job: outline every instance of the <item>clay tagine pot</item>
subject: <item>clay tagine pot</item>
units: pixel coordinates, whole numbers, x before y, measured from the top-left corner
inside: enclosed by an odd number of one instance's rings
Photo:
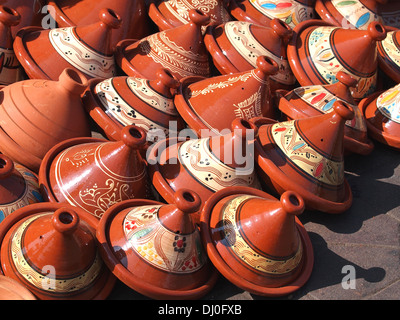
[[[380,14],[380,5],[387,3],[387,0],[362,0],[354,1],[332,0],[316,0],[315,6],[315,10],[322,19],[333,25],[344,28],[353,28],[367,30],[369,23],[376,21],[382,23],[383,20]]]
[[[220,0],[200,2],[191,0],[187,1],[157,0],[151,0],[149,3],[149,7],[148,14],[151,20],[156,24],[160,31],[162,31],[180,26],[190,22],[189,15],[189,11],[192,9],[200,10],[209,16],[210,16],[210,24],[214,24],[216,25],[230,21],[232,19],[226,9],[228,0]]]
[[[97,239],[101,246],[103,259],[114,275],[132,289],[152,299],[199,299],[212,289],[218,277],[217,272],[209,261],[201,243],[200,232],[191,216],[200,209],[201,201],[198,195],[189,189],[179,189],[174,195],[174,202],[170,204],[165,204],[155,201],[138,199],[128,200],[115,205],[106,211],[99,224],[97,231]]]
[[[100,127],[108,138],[112,140],[119,140],[120,134],[123,127],[133,124],[146,130],[147,132],[147,140],[151,142],[168,137],[170,133],[170,128],[176,134],[186,126],[175,107],[174,100],[174,92],[179,86],[179,81],[171,75],[171,73],[165,69],[161,69],[157,72],[155,80],[151,80],[134,77],[121,76],[111,78],[106,80],[94,79],[90,80],[90,85],[83,98],[85,106],[91,117]],[[174,131],[171,122],[177,127]]]
[[[11,214],[18,209],[27,205],[39,202],[43,202],[43,199],[41,195],[37,176],[35,173],[21,165],[13,162],[10,158],[3,154],[0,154],[0,222],[4,220],[4,218]]]
[[[15,82],[23,80],[22,69],[18,60],[15,55],[13,48],[13,38],[11,30],[20,23],[21,17],[19,13],[15,10],[11,8],[4,6],[0,5],[0,74],[0,85],[8,85]]]
[[[87,116],[82,103],[81,96],[87,85],[87,79],[83,74],[72,69],[65,69],[61,74],[58,81],[54,81],[38,79],[23,80],[4,87],[0,92],[0,151],[8,156],[14,161],[27,167],[36,173],[43,158],[49,149],[59,142],[69,138],[91,136],[91,131]]]
[[[385,39],[387,34],[383,25],[377,22],[371,22],[367,30],[349,29],[345,29],[333,26],[328,23],[321,20],[310,20],[300,24],[294,28],[294,35],[288,46],[287,52],[290,65],[297,79],[301,86],[333,84],[337,82],[336,75],[339,71],[344,71],[359,81],[357,87],[351,89],[353,98],[359,101],[363,98],[375,92],[377,84],[378,63],[377,54],[377,43]]]
[[[128,39],[121,41],[117,46],[115,55],[118,66],[129,76],[138,77],[153,80],[156,76],[156,72],[161,68],[166,69],[179,80],[187,76],[199,76],[208,77],[210,73],[209,57],[203,41],[202,27],[209,23],[210,17],[199,10],[191,9],[189,13],[190,22],[178,27],[155,33],[140,40]]]
[[[256,159],[259,175],[269,189],[278,194],[291,190],[295,191],[303,198],[308,209],[329,213],[341,213],[349,209],[352,203],[352,191],[344,175],[344,150],[343,143],[345,122],[353,118],[354,113],[345,103],[336,101],[333,107],[334,111],[316,116],[295,120],[281,122],[261,126],[258,130],[258,138],[256,142]]]
[[[106,79],[116,75],[116,66],[114,60],[113,47],[111,47],[110,39],[113,29],[119,28],[122,22],[120,17],[111,9],[102,9],[99,13],[99,21],[89,25],[49,29],[44,29],[40,27],[27,27],[20,30],[16,36],[14,43],[14,50],[19,61],[30,78],[56,80],[65,68],[72,68],[85,74],[88,79],[93,78],[101,78]]]
[[[107,209],[115,203],[132,198],[146,198],[150,196],[149,191],[147,169],[146,165],[140,154],[140,149],[146,144],[146,133],[141,128],[134,126],[126,126],[121,130],[121,141],[110,141],[103,139],[89,137],[85,138],[78,138],[66,140],[55,146],[48,152],[42,162],[39,173],[39,181],[45,199],[52,202],[63,202],[82,209],[100,219]]]
[[[327,85],[318,85],[303,87],[299,87],[289,92],[283,91],[279,92],[278,105],[280,111],[286,116],[286,120],[292,120],[315,116],[324,113],[333,112],[333,105],[336,101],[340,101],[344,102],[351,107],[354,113],[354,119],[345,122],[345,126],[344,147],[346,152],[351,153],[356,153],[364,155],[371,153],[374,148],[372,141],[368,137],[365,119],[351,95],[350,88],[355,87],[358,83],[353,77],[339,70],[336,76],[338,83]]]
[[[160,196],[168,203],[174,203],[174,194],[177,190],[188,186],[200,196],[203,204],[215,192],[226,187],[240,185],[261,188],[260,184],[254,169],[254,141],[258,127],[246,120],[237,118],[232,122],[231,131],[223,135],[195,138],[184,140],[177,138],[168,138],[154,144],[149,148],[147,160],[149,165],[150,178],[154,187]]]
[[[400,83],[400,30],[388,31],[387,36],[384,40],[379,42],[377,46],[378,50],[378,60],[380,69],[387,75],[396,83]]]
[[[36,300],[36,298],[27,288],[17,281],[9,277],[2,275],[0,275],[0,300]]]
[[[255,117],[274,117],[275,111],[272,101],[271,91],[269,85],[269,77],[278,72],[278,65],[274,60],[260,55],[257,59],[257,68],[248,71],[202,79],[198,77],[187,77],[181,80],[181,85],[174,99],[177,110],[188,125],[192,129],[201,137],[201,130],[210,130],[212,135],[219,135],[224,134],[224,129],[229,129],[234,119],[237,118],[248,120]]]
[[[146,6],[144,0],[120,0],[116,1],[108,0],[82,0],[78,1],[74,0],[51,0],[47,2],[51,8],[49,12],[60,28],[90,25],[98,21],[98,12],[104,8],[109,8],[118,14],[123,22],[120,27],[112,32],[110,42],[113,49],[118,42],[124,39],[128,39],[135,38],[140,39],[146,36],[150,33],[149,23]]]
[[[0,224],[1,268],[3,274],[17,281],[27,287],[39,300],[101,300],[107,298],[114,286],[116,279],[104,264],[98,248],[95,235],[99,220],[78,208],[74,208],[65,204],[44,202],[27,206],[17,210]]]
[[[394,148],[400,149],[400,83],[392,88],[383,92],[378,92],[364,99],[359,103],[359,107],[365,117],[369,135],[375,140],[386,145],[388,145]]]
[[[297,193],[290,191],[283,193],[279,200],[263,191],[244,187],[229,187],[215,193],[206,204],[201,213],[201,221],[202,239],[207,249],[207,253],[214,265],[224,277],[237,286],[253,294],[272,297],[287,295],[302,287],[307,281],[312,273],[314,258],[312,245],[307,232],[297,216],[303,212],[305,207],[304,201]]]
[[[228,10],[231,15],[236,19],[240,21],[245,21],[260,25],[269,26],[269,21],[272,19],[277,18],[283,21],[293,28],[300,23],[307,20],[316,18],[316,14],[314,8],[315,0],[270,0],[267,2],[259,0],[231,0]]]
[[[260,56],[265,56],[275,61],[279,67],[279,71],[274,75],[270,75],[271,90],[282,89],[292,89],[296,81],[288,62],[286,54],[287,45],[292,36],[292,29],[285,23],[278,19],[272,19],[268,27],[241,21],[231,21],[215,27],[209,27],[204,37],[204,42],[208,51],[213,59],[214,64],[221,74],[227,74],[247,71],[257,67],[257,58]]]

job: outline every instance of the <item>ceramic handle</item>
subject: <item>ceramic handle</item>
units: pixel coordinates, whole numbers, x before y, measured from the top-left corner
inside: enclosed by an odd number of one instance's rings
[[[279,19],[275,18],[271,20],[270,25],[272,29],[276,32],[279,37],[286,40],[290,40],[293,34],[293,30],[291,29],[289,25],[288,25],[283,21]]]
[[[376,21],[372,21],[368,26],[368,33],[371,38],[376,41],[381,41],[385,39],[387,35],[387,32],[384,26],[380,23]]]
[[[156,74],[156,78],[157,78],[159,83],[166,87],[171,89],[175,89],[179,87],[180,83],[179,82],[172,74],[169,70],[165,69],[159,69]]]
[[[59,82],[62,87],[68,91],[75,94],[80,95],[85,91],[88,85],[88,81],[85,75],[82,73],[76,70],[69,68],[65,68],[67,69],[64,69],[59,78]]]
[[[120,17],[114,10],[110,9],[101,9],[99,13],[99,17],[100,21],[104,23],[107,26],[113,29],[117,29],[121,26],[122,20]]]
[[[12,27],[10,26],[15,26],[19,24],[21,20],[21,17],[19,13],[15,10],[11,8],[4,6],[0,6],[0,22],[7,26]]]
[[[235,135],[237,134],[243,139],[247,140],[247,137],[249,137],[249,132],[253,131],[254,135],[254,137],[256,137],[258,133],[258,127],[252,122],[251,121],[239,118],[235,118],[232,122],[231,129]]]
[[[12,160],[10,158],[3,154],[0,154],[0,179],[6,178],[7,177],[13,172],[14,168],[14,164]]]
[[[345,120],[352,120],[354,117],[354,111],[345,103],[340,101],[336,101],[333,105],[333,109],[335,113]]]
[[[125,126],[121,131],[121,139],[125,145],[132,149],[140,149],[144,147],[145,147],[147,141],[146,139],[146,135],[147,135],[145,130],[137,126],[133,125],[128,125],[130,126]]]
[[[196,9],[191,9],[189,12],[189,17],[191,22],[198,26],[204,26],[210,23],[210,17],[200,10]]]
[[[197,212],[200,208],[201,204],[201,200],[197,193],[191,190],[187,189],[178,189],[174,194],[174,202],[177,208],[181,211],[185,213],[193,213]]]
[[[55,230],[63,234],[68,235],[74,233],[77,228],[79,224],[79,216],[72,210],[64,207],[64,208],[57,209],[54,213],[52,219],[52,224]]]
[[[337,80],[344,85],[349,88],[353,88],[357,86],[358,82],[357,79],[356,79],[349,74],[342,71],[339,71],[336,75]]]
[[[256,72],[256,74],[263,79],[265,79],[269,76],[271,75],[275,75],[279,71],[279,67],[277,63],[273,60],[270,58],[266,56],[258,56],[256,62],[257,68],[255,72]]]
[[[297,193],[293,191],[286,191],[281,195],[280,200],[283,210],[289,214],[294,215],[300,215],[305,209],[305,203],[303,198]]]

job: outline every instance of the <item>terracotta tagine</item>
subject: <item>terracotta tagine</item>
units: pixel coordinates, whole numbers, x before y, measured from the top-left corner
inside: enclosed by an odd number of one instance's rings
[[[264,116],[265,117],[274,117],[275,111],[272,101],[272,97],[270,88],[269,77],[278,72],[278,65],[274,60],[260,55],[257,59],[257,68],[248,71],[202,79],[198,77],[187,77],[181,80],[181,85],[174,99],[177,110],[188,125],[192,129],[200,136],[202,130],[210,130],[212,135],[217,135],[224,134],[224,129],[230,129],[233,119],[238,118],[248,120],[254,117]]]
[[[333,25],[344,28],[353,28],[367,30],[369,23],[374,21],[383,22],[379,9],[379,5],[387,3],[387,0],[361,0],[355,1],[333,0],[316,0],[315,9],[318,14],[323,20],[328,22]]]
[[[396,83],[400,83],[400,30],[396,30],[394,31],[389,31],[385,40],[378,42],[378,56],[379,66],[383,72],[391,78]]]
[[[304,201],[297,193],[290,191],[283,193],[279,200],[262,191],[244,187],[229,187],[215,193],[206,204],[201,213],[201,222],[202,238],[211,261],[221,274],[231,282],[244,290],[257,295],[273,297],[287,295],[297,290],[305,284],[312,273],[314,258],[312,245],[307,232],[297,216],[303,212],[305,207]]]
[[[368,138],[367,131],[367,127],[363,116],[356,103],[351,95],[350,88],[357,86],[357,81],[349,75],[341,71],[336,74],[338,82],[328,85],[316,85],[304,87],[299,87],[289,92],[283,91],[279,92],[278,105],[280,111],[286,116],[287,120],[301,119],[318,115],[325,113],[333,112],[333,106],[336,101],[342,101],[352,108],[354,114],[354,118],[346,122],[344,141],[344,147],[346,152],[351,153],[356,153],[366,155],[371,153],[374,148],[372,141]]]
[[[117,46],[115,55],[117,63],[126,75],[153,80],[156,76],[156,72],[161,68],[166,69],[179,80],[187,76],[201,76],[208,77],[210,73],[209,57],[203,41],[202,27],[209,23],[210,17],[199,10],[191,9],[189,13],[190,22],[181,26],[163,31],[155,33],[140,40],[128,39],[121,41]]]
[[[171,73],[165,69],[161,69],[157,72],[155,81],[141,78],[123,76],[115,77],[105,80],[95,79],[91,80],[89,87],[83,98],[85,106],[91,117],[102,129],[108,138],[114,140],[118,140],[123,127],[133,124],[146,130],[147,132],[147,140],[151,142],[168,137],[171,129],[175,135],[186,126],[175,107],[174,100],[175,91],[179,86],[179,81],[171,75]]]
[[[363,114],[366,120],[369,135],[375,140],[395,148],[400,149],[400,83],[390,89],[383,92],[378,92],[364,99],[360,102],[359,107]]]
[[[29,77],[32,78],[56,80],[65,68],[72,68],[85,74],[88,79],[93,78],[101,78],[106,79],[116,75],[116,66],[114,60],[113,48],[111,46],[110,39],[113,29],[118,29],[121,24],[121,19],[115,12],[110,9],[102,9],[99,13],[99,21],[89,25],[49,29],[44,29],[40,27],[27,27],[20,30],[16,36],[14,43],[14,50],[18,59]]]
[[[291,42],[289,43],[287,52],[290,65],[295,75],[301,86],[333,84],[337,81],[335,75],[340,71],[344,71],[359,81],[357,87],[351,90],[353,98],[359,100],[375,92],[377,84],[378,65],[377,52],[377,43],[385,39],[387,34],[383,25],[377,22],[371,22],[368,27],[368,30],[346,29],[335,27],[321,20],[310,20],[296,26],[294,30],[294,35]]]
[[[288,42],[292,36],[292,29],[285,23],[278,19],[272,19],[268,27],[250,23],[249,22],[233,21],[214,27],[209,27],[204,37],[204,42],[208,51],[212,57],[214,64],[221,74],[225,74],[241,72],[251,70],[257,66],[256,60],[260,56],[265,56],[275,61],[279,67],[279,71],[274,75],[270,76],[272,92],[279,88],[291,90],[296,81],[287,59],[286,50]]]
[[[41,195],[37,176],[35,173],[21,165],[13,162],[10,158],[3,154],[0,154],[0,222],[4,220],[9,215],[18,209],[33,203],[43,202],[43,199]]]
[[[17,58],[16,57],[13,48],[13,38],[11,30],[20,23],[21,17],[19,13],[15,10],[11,8],[4,6],[0,6],[0,75],[0,85],[8,85],[18,81],[23,80],[22,69]]]
[[[7,217],[0,225],[1,267],[3,274],[17,281],[26,287],[40,300],[99,300],[107,298],[114,286],[116,279],[104,264],[99,251],[95,237],[98,219],[80,209],[58,203],[43,202],[27,206],[17,210],[13,215]]]
[[[152,299],[177,299],[182,300],[199,299],[212,289],[218,277],[217,273],[208,259],[201,243],[200,232],[191,216],[198,210],[201,204],[199,196],[189,189],[179,189],[174,195],[174,201],[171,205],[154,201],[137,199],[124,201],[111,207],[104,215],[99,224],[97,231],[97,238],[102,248],[102,257],[114,275],[132,289]]]
[[[82,0],[78,1],[74,0],[51,0],[47,2],[51,8],[50,12],[60,28],[90,25],[98,21],[98,12],[104,8],[109,8],[118,14],[123,22],[120,27],[112,32],[110,42],[113,49],[118,42],[124,39],[132,38],[139,39],[146,36],[150,33],[146,5],[144,0],[120,0],[116,1],[108,0]]]
[[[189,187],[199,195],[203,204],[215,192],[228,186],[235,186],[240,185],[261,188],[254,169],[254,140],[258,130],[255,125],[243,119],[236,118],[232,123],[231,131],[221,136],[205,136],[190,139],[170,138],[160,141],[149,148],[148,153],[149,172],[152,183],[155,189],[166,202],[173,203],[174,199],[174,193],[179,189]]]
[[[20,283],[9,277],[2,275],[0,275],[0,300],[20,300],[18,301],[25,300],[36,300],[35,296],[24,286]]]
[[[200,10],[209,16],[210,16],[210,24],[219,24],[227,22],[233,19],[226,10],[227,4],[230,0],[224,0],[204,1],[200,2],[191,0],[187,1],[159,0],[151,0],[149,3],[149,8],[148,12],[149,16],[159,29],[161,31],[177,27],[190,22],[189,15],[189,11],[192,9]]]
[[[258,130],[258,138],[256,144],[256,160],[260,177],[271,191],[280,194],[289,190],[297,192],[304,200],[308,209],[329,213],[341,213],[349,209],[352,203],[352,192],[344,174],[344,150],[343,143],[345,122],[353,118],[354,113],[345,103],[337,101],[333,105],[334,112],[301,119],[281,122],[261,126]]]
[[[58,81],[34,79],[20,81],[7,86],[0,90],[0,151],[19,163],[36,172],[38,171],[41,161],[49,149],[63,140],[76,137],[90,136],[91,132],[89,122],[80,97],[87,85],[87,79],[83,74],[72,69],[65,69],[61,74]]]
[[[266,1],[262,0],[230,0],[229,13],[236,19],[240,21],[245,21],[261,25],[268,26],[271,19],[277,18],[283,21],[293,28],[300,23],[307,20],[316,18],[316,14],[314,8],[315,0],[270,0]]]
[[[93,137],[71,139],[64,141],[57,145],[48,152],[42,162],[39,173],[39,180],[45,199],[52,202],[63,202],[82,209],[98,218],[112,205],[121,201],[134,198],[146,198],[150,196],[149,191],[147,169],[146,165],[140,154],[140,149],[146,144],[146,134],[142,129],[135,126],[126,126],[121,130],[121,141],[110,141]]]

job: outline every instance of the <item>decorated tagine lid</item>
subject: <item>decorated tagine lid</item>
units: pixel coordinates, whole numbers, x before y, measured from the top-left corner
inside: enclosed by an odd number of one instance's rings
[[[400,30],[396,30],[394,31],[389,31],[386,38],[378,43],[378,56],[379,66],[383,72],[389,76],[396,84],[400,82]]]
[[[344,175],[344,150],[343,146],[345,122],[353,118],[354,113],[345,103],[337,101],[333,105],[334,112],[328,113],[306,118],[275,123],[261,126],[258,130],[259,134],[256,144],[256,161],[258,165],[260,176],[270,190],[280,194],[289,190],[295,191],[303,198],[308,209],[329,213],[341,213],[349,209],[352,203],[352,193],[349,185]]]
[[[369,23],[374,21],[383,22],[379,9],[379,5],[387,3],[387,0],[359,0],[355,1],[335,0],[316,0],[315,9],[318,14],[323,20],[328,22],[333,25],[344,28],[353,28],[367,30]]]
[[[4,220],[8,215],[12,214],[15,210],[33,203],[44,202],[40,191],[37,175],[35,173],[21,165],[13,162],[10,158],[3,154],[0,154],[0,222]]]
[[[263,191],[245,187],[229,187],[214,193],[207,202],[202,210],[200,226],[202,231],[202,238],[210,260],[222,275],[235,285],[254,294],[272,297],[287,295],[302,287],[307,281],[312,273],[314,258],[312,245],[306,230],[299,220],[297,216],[303,212],[305,207],[304,202],[300,195],[292,191],[287,191],[283,193],[279,200]]]
[[[190,22],[189,15],[189,11],[193,9],[200,10],[209,16],[210,16],[210,24],[219,24],[227,22],[233,19],[226,10],[227,4],[230,0],[224,0],[202,1],[190,0],[186,1],[182,0],[175,1],[171,0],[151,0],[149,3],[149,7],[148,14],[151,20],[156,24],[160,31],[162,31],[180,26]]]
[[[280,92],[281,96],[278,103],[279,110],[290,120],[314,116],[323,113],[333,112],[333,106],[336,101],[342,101],[352,108],[354,115],[354,119],[346,121],[344,141],[344,147],[346,152],[366,155],[373,151],[374,146],[372,142],[368,137],[365,119],[351,95],[350,88],[354,87],[358,84],[354,78],[340,70],[336,75],[338,82],[328,85],[316,85],[303,87],[299,87],[289,92]]]
[[[39,173],[39,181],[45,197],[52,202],[63,202],[82,209],[100,219],[106,209],[115,203],[132,198],[149,198],[149,191],[147,169],[146,165],[140,154],[140,149],[146,144],[146,134],[141,128],[134,126],[126,126],[121,130],[121,141],[112,141],[90,137],[70,139],[62,142],[51,149],[46,155],[42,162]]]
[[[359,107],[365,117],[368,130],[368,132],[373,139],[382,143],[398,149],[400,149],[400,84],[399,84],[383,92],[379,92],[374,94],[369,97],[364,99],[360,102]]]
[[[123,22],[120,27],[112,32],[110,42],[113,49],[118,42],[124,39],[132,38],[139,39],[148,35],[150,31],[148,25],[148,19],[146,6],[144,0],[120,0],[116,1],[110,0],[49,0],[48,3],[51,9],[49,11],[55,21],[60,28],[90,25],[98,21],[98,12],[104,8],[109,8],[119,15]]]
[[[121,76],[111,78],[106,80],[92,79],[88,89],[83,98],[85,106],[91,117],[102,129],[107,137],[113,140],[118,140],[123,127],[133,124],[146,130],[147,132],[147,140],[152,142],[169,136],[171,129],[176,134],[186,126],[175,107],[174,100],[175,91],[179,86],[179,82],[167,69],[161,69],[157,71],[156,80],[151,80],[134,77]],[[176,126],[175,131],[172,126],[171,122]]]
[[[63,140],[76,137],[91,136],[91,131],[87,116],[82,103],[81,96],[87,86],[87,79],[82,73],[68,68],[63,71],[57,81],[34,79],[20,81],[4,87],[0,92],[0,151],[19,163],[36,172],[38,171],[41,161],[49,149]]]
[[[187,76],[199,76],[208,77],[210,73],[209,57],[203,41],[202,27],[208,24],[211,18],[199,10],[191,9],[189,13],[190,22],[184,25],[155,33],[140,40],[130,39],[122,40],[117,46],[115,55],[117,63],[120,67],[127,75],[147,79],[155,79],[157,71],[161,68],[166,69],[179,80]]]
[[[254,141],[258,127],[246,120],[237,118],[232,121],[231,129],[223,135],[215,136],[202,136],[183,141],[178,138],[170,138],[156,143],[149,148],[148,153],[149,174],[154,187],[161,197],[169,203],[173,203],[174,199],[173,195],[177,190],[188,186],[200,196],[203,204],[214,192],[229,186],[248,186],[256,188],[261,188],[260,184],[254,169]]]
[[[20,23],[21,17],[19,13],[15,10],[11,8],[4,6],[0,6],[0,85],[8,85],[15,82],[23,80],[22,69],[19,62],[16,57],[13,48],[13,38],[11,30]]]
[[[331,84],[337,82],[336,75],[339,71],[344,71],[359,81],[357,87],[351,89],[352,95],[354,99],[359,100],[375,92],[377,84],[378,67],[377,50],[377,43],[385,39],[387,34],[383,25],[377,22],[371,22],[367,30],[347,29],[333,26],[328,23],[321,20],[310,20],[296,26],[294,30],[294,35],[291,42],[289,43],[287,52],[290,65],[297,79],[302,86]]]
[[[209,27],[204,37],[204,41],[207,49],[212,57],[215,65],[221,74],[226,74],[247,71],[257,67],[257,58],[260,56],[265,56],[275,61],[279,67],[279,71],[274,75],[270,76],[272,91],[278,88],[287,89],[291,89],[296,80],[292,72],[287,59],[286,52],[287,45],[292,36],[292,29],[285,23],[278,19],[272,19],[268,27],[241,21],[231,21],[215,27]]]
[[[27,27],[20,30],[17,35],[14,42],[14,49],[17,57],[27,74],[31,78],[56,80],[65,68],[72,68],[85,74],[87,78],[101,78],[106,79],[116,75],[116,67],[114,61],[113,49],[110,45],[110,37],[113,29],[119,28],[121,24],[121,19],[115,12],[110,9],[102,9],[99,13],[99,21],[89,25],[49,29],[45,29],[38,27]]]
[[[201,201],[196,193],[188,189],[179,189],[174,195],[174,200],[172,204],[165,204],[150,200],[135,199],[122,202],[113,206],[105,212],[97,230],[97,238],[102,248],[102,255],[103,259],[115,276],[135,291],[153,299],[199,299],[212,289],[218,277],[217,273],[208,259],[201,243],[200,232],[191,216],[200,209]]]
[[[17,210],[0,224],[1,266],[3,274],[19,282],[26,287],[40,300],[77,300],[106,299],[115,285],[115,278],[103,262],[96,241],[96,231],[98,223],[98,219],[80,209],[63,204],[43,202],[30,205]]]
[[[36,300],[36,298],[27,288],[17,281],[9,277],[2,275],[0,275],[0,300]]]
[[[269,1],[261,0],[231,0],[230,5],[228,10],[234,18],[240,21],[245,21],[260,25],[269,26],[269,21],[272,19],[277,18],[283,21],[293,28],[300,23],[307,20],[316,18],[316,14],[314,8],[315,0],[267,0]]]
[[[240,72],[233,74],[222,75],[209,78],[199,79],[199,77],[187,77],[181,80],[181,85],[174,99],[177,110],[188,125],[192,129],[200,136],[202,130],[209,130],[211,134],[216,135],[224,134],[224,129],[230,129],[233,119],[238,118],[248,120],[254,117],[274,117],[275,111],[272,101],[272,97],[270,88],[269,77],[278,72],[278,65],[273,60],[260,55],[257,59],[257,68],[249,71]]]

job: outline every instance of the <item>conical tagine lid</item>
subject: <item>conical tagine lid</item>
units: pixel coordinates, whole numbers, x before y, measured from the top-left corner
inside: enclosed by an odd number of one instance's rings
[[[114,140],[118,140],[123,127],[132,124],[142,128],[147,131],[147,140],[152,142],[164,138],[168,137],[171,132],[176,135],[186,126],[175,107],[173,98],[175,94],[170,91],[175,91],[179,86],[179,82],[170,72],[165,69],[161,69],[157,72],[155,80],[151,80],[134,77],[121,76],[108,79],[103,81],[92,79],[89,89],[83,98],[84,104],[90,115],[95,121],[104,131],[107,136]]]
[[[365,118],[369,133],[373,139],[387,145],[396,148],[400,148],[400,84],[399,84],[383,92],[379,92],[374,94],[369,97],[364,99],[360,102],[359,107]]]
[[[173,195],[176,190],[190,186],[192,190],[199,195],[203,204],[215,192],[228,186],[248,186],[261,189],[254,167],[254,141],[258,128],[247,120],[236,118],[232,123],[231,129],[223,135],[192,139],[185,141],[171,138],[155,143],[148,151],[149,174],[154,187],[163,198],[169,203],[173,203]]]
[[[391,79],[397,83],[400,83],[400,30],[388,32],[387,37],[383,41],[379,42],[377,47],[378,51],[379,66]]]
[[[221,0],[201,2],[192,0],[186,1],[158,0],[151,0],[149,6],[148,15],[161,31],[177,27],[190,22],[189,15],[189,11],[192,9],[200,10],[210,16],[210,24],[219,24],[227,22],[232,19],[226,9],[227,3],[230,0]]]
[[[140,39],[148,35],[150,31],[146,9],[144,0],[120,0],[116,1],[110,0],[58,0],[54,1],[50,0],[48,2],[50,8],[49,12],[59,27],[63,28],[67,27],[84,26],[98,22],[98,12],[104,8],[109,8],[118,14],[123,22],[120,27],[112,32],[110,42],[112,49],[120,41],[124,39]]]
[[[258,131],[258,140],[256,144],[256,160],[259,167],[259,172],[263,179],[270,189],[280,194],[288,190],[293,190],[302,196],[308,208],[330,213],[340,213],[346,211],[352,204],[352,193],[347,181],[344,176],[344,150],[343,143],[345,122],[351,119],[354,115],[353,111],[346,105],[338,101],[333,105],[334,111],[329,113],[302,119],[261,126]]]
[[[67,140],[57,145],[48,152],[41,165],[39,175],[40,182],[48,199],[57,202],[63,202],[80,208],[100,218],[107,209],[115,203],[132,198],[149,198],[147,167],[139,152],[146,142],[146,133],[140,128],[133,126],[128,126],[122,129],[120,141],[111,141],[94,138],[79,138]]]
[[[137,77],[148,79],[155,79],[156,73],[160,68],[164,68],[168,70],[179,80],[187,76],[201,76],[208,77],[210,73],[210,68],[208,58],[208,53],[205,48],[203,41],[203,36],[201,30],[202,26],[208,24],[210,19],[207,15],[199,10],[189,10],[190,23],[178,27],[155,33],[140,40],[129,39],[121,41],[117,46],[116,53],[116,62],[127,75]]]
[[[335,26],[342,27],[348,29],[353,28],[364,30],[368,28],[369,23],[376,21],[382,23],[384,22],[380,14],[380,5],[387,3],[387,0],[363,0],[355,1],[333,0],[316,0],[315,9],[319,16],[324,20]]]
[[[94,299],[105,299],[111,291],[115,283],[115,278],[107,268],[103,262],[98,249],[95,236],[98,220],[91,215],[79,209],[57,203],[39,203],[30,205],[15,211],[13,215],[7,217],[0,225],[1,257],[1,266],[3,274],[18,281],[29,289],[40,300],[50,300],[81,299],[85,300]]]
[[[350,88],[355,87],[358,82],[352,77],[340,70],[336,76],[338,82],[328,85],[316,85],[296,88],[289,92],[283,92],[279,99],[278,106],[280,111],[287,116],[289,120],[305,118],[325,113],[333,112],[333,106],[336,100],[344,102],[351,107],[354,113],[354,119],[346,121],[344,143],[345,152],[356,153],[366,155],[373,151],[374,145],[367,135],[367,128],[365,119],[351,95]]]
[[[97,232],[97,238],[102,247],[102,256],[107,265],[120,280],[133,289],[144,295],[154,299],[199,299],[212,289],[217,278],[217,273],[210,263],[201,245],[200,232],[191,216],[200,208],[201,201],[198,195],[189,189],[179,189],[174,195],[174,204],[165,204],[154,201],[137,199],[125,201],[115,205],[107,210],[100,222]]]
[[[234,18],[240,21],[245,21],[261,25],[268,26],[270,20],[277,18],[285,22],[292,28],[304,21],[317,18],[314,8],[315,0],[270,0],[267,2],[260,0],[231,0],[228,10]]]
[[[278,64],[279,68],[278,72],[270,77],[273,84],[273,89],[278,88],[288,88],[293,85],[296,81],[288,63],[286,53],[287,44],[292,36],[292,29],[282,21],[278,19],[272,19],[268,27],[241,21],[231,21],[215,27],[210,27],[204,37],[204,41],[207,49],[210,53],[217,68],[222,74],[234,73],[247,71],[257,67],[257,58],[260,56],[265,56],[273,60]]]
[[[216,193],[208,200],[201,213],[201,222],[202,238],[208,254],[215,267],[231,282],[241,288],[255,294],[266,296],[279,296],[286,295],[300,288],[309,279],[313,266],[313,250],[307,232],[296,216],[303,212],[305,207],[303,199],[296,193],[291,191],[284,192],[279,200],[262,191],[244,187],[229,187]]]
[[[39,202],[43,202],[43,199],[40,193],[38,179],[35,173],[21,165],[12,161],[11,159],[3,154],[0,154],[0,223],[7,216],[13,213],[14,211],[27,205]]]
[[[174,100],[177,109],[182,117],[189,126],[200,136],[203,129],[209,130],[216,135],[224,134],[224,129],[230,128],[232,121],[236,118],[248,120],[255,117],[275,117],[275,111],[272,104],[272,97],[270,87],[269,76],[278,73],[278,65],[273,60],[263,56],[257,58],[257,68],[251,70],[238,73],[213,77],[199,80],[197,77],[188,77],[181,80],[181,84]]]
[[[116,75],[116,66],[114,62],[113,48],[111,47],[110,40],[111,34],[113,30],[119,28],[122,22],[119,16],[111,9],[102,9],[99,13],[99,21],[90,25],[48,29],[44,29],[37,27],[27,27],[20,30],[15,38],[14,49],[18,59],[29,77],[32,78],[56,80],[65,68],[72,68],[85,74],[87,78],[101,78],[106,79]]]
[[[81,96],[87,86],[87,79],[81,72],[70,69],[65,69],[57,81],[38,79],[23,80],[4,87],[0,92],[0,151],[19,163],[36,172],[38,171],[41,161],[50,148],[65,139],[91,136],[91,131],[87,116],[82,103]]]
[[[356,88],[351,89],[352,95],[354,99],[359,100],[371,94],[376,90],[377,82],[378,59],[377,58],[377,43],[386,38],[386,32],[384,26],[377,22],[371,22],[368,26],[368,30],[346,29],[333,26],[321,20],[311,20],[302,23],[295,27],[292,41],[289,43],[287,52],[289,61],[293,71],[301,86],[332,84],[337,81],[336,74],[340,71],[344,71],[359,81]]]

